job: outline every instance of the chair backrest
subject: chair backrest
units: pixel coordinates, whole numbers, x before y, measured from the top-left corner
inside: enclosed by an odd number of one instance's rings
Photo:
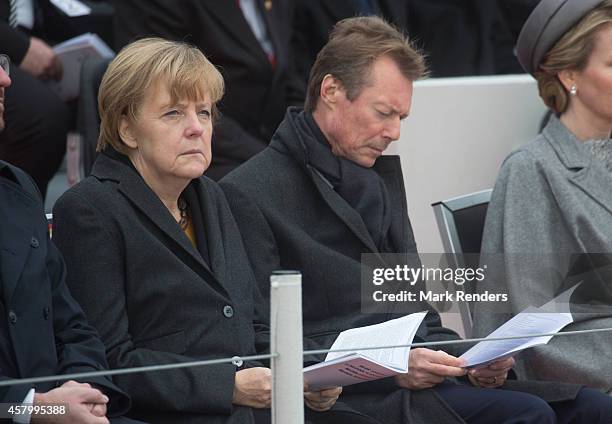
[[[489,189],[450,199],[432,204],[444,249],[452,266],[464,268],[478,268],[479,256],[486,215],[492,191]],[[473,324],[471,311],[468,303],[462,302],[458,304],[466,337],[470,337]]]
[[[77,129],[81,136],[81,161],[84,177],[89,175],[96,156],[96,148],[99,132],[99,118],[97,102],[98,91],[102,77],[111,59],[86,59],[81,67],[80,94],[78,102]]]

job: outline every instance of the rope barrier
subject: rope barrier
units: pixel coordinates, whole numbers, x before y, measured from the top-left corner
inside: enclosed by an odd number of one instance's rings
[[[180,363],[156,365],[137,367],[109,370],[76,373],[29,378],[4,380],[0,381],[0,387],[21,384],[33,384],[52,381],[78,379],[129,374],[135,373],[160,371],[211,365],[226,363],[235,363],[243,361],[247,361],[273,358],[277,356],[276,354],[261,354],[263,355],[242,356],[244,357],[235,356],[231,358],[226,358],[186,362]]]
[[[35,384],[43,382],[67,380],[130,374],[144,372],[150,372],[170,370],[227,363],[237,363],[267,359],[278,358],[278,353],[266,354],[216,359],[157,365],[77,373],[18,379],[9,379],[0,381],[0,387],[25,384]],[[346,349],[333,349],[310,350],[302,352],[304,356],[318,355],[333,352],[353,352],[357,350],[373,350],[410,347],[414,348],[421,347],[441,346],[457,344],[465,344],[481,342],[509,340],[552,336],[557,337],[606,332],[611,332],[612,328],[579,330],[555,333],[546,333],[524,336],[512,336],[496,338],[479,338],[413,343],[409,344],[367,347]]]

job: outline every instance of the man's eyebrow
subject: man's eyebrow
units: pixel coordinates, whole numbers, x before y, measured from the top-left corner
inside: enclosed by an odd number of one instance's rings
[[[385,102],[380,101],[376,103],[377,106],[381,106],[385,108],[390,108],[391,112],[400,116],[400,120],[402,120],[408,117],[409,116],[409,112],[402,114],[399,110]]]

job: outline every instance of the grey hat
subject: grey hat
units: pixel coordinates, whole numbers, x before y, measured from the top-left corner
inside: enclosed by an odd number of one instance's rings
[[[518,59],[524,69],[532,75],[537,71],[543,58],[559,39],[589,12],[601,4],[603,0],[541,0],[524,24],[518,39],[516,49]]]

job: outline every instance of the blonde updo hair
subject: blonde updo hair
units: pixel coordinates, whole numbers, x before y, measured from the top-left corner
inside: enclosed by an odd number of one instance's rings
[[[571,29],[562,36],[546,55],[539,66],[539,70],[535,74],[540,96],[546,105],[558,114],[564,113],[568,106],[570,95],[558,78],[558,73],[564,70],[581,70],[585,68],[592,52],[597,33],[601,26],[612,22],[612,0],[605,0],[590,12]]]
[[[119,136],[119,124],[122,117],[126,116],[134,121],[147,91],[159,83],[164,83],[169,89],[172,103],[182,100],[199,101],[208,95],[212,104],[213,120],[217,114],[216,104],[223,96],[224,82],[220,73],[199,49],[186,43],[166,40],[159,38],[145,38],[132,43],[123,48],[109,65],[102,79],[98,95],[98,108],[101,121],[97,148],[99,152],[110,146],[122,153],[127,154],[127,148]]]

